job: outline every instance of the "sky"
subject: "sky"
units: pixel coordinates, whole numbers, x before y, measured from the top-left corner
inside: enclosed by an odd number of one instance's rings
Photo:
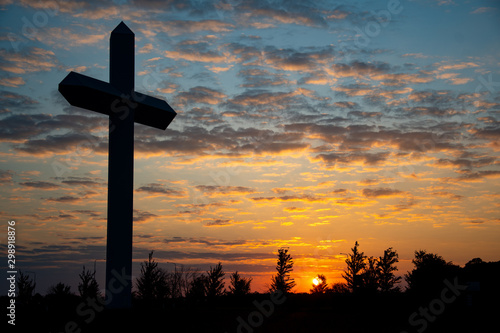
[[[151,249],[160,266],[170,271],[180,264],[204,271],[221,261],[225,271],[253,278],[252,291],[266,292],[275,271],[278,248],[287,247],[294,259],[295,292],[308,292],[315,274],[325,274],[329,282],[341,282],[347,254],[357,240],[364,255],[379,257],[390,246],[399,253],[399,276],[411,269],[415,250],[427,250],[461,266],[477,256],[486,261],[500,261],[500,3],[496,1],[431,0],[345,1],[269,0],[111,1],[0,0],[0,204],[2,251],[6,257],[7,221],[16,220],[17,267],[37,278],[37,292],[44,294],[49,286],[61,281],[71,285],[75,293],[82,266],[96,267],[99,283],[104,287],[106,231],[108,118],[104,115],[70,106],[57,90],[58,84],[70,71],[109,81],[109,33],[123,20],[136,35],[135,90],[166,100],[178,114],[166,131],[135,124],[134,205],[134,278]]]

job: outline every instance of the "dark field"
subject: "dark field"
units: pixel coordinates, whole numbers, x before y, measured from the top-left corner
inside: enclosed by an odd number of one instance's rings
[[[209,300],[193,300],[181,299],[158,306],[147,307],[136,302],[131,310],[105,310],[98,304],[86,303],[76,296],[57,300],[40,297],[38,304],[16,307],[16,332],[52,332],[56,333],[101,332],[234,332],[242,333],[259,332],[340,332],[498,332],[497,316],[499,312],[498,295],[483,295],[463,290],[457,298],[450,292],[431,298],[401,293],[386,295],[377,294],[371,295],[331,294],[316,295],[306,294],[290,294],[273,298],[268,294],[252,294],[239,298],[224,296]],[[3,304],[8,299],[2,298]],[[10,332],[13,325],[8,325]]]

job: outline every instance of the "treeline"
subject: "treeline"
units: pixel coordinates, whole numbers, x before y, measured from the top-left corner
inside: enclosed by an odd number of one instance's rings
[[[252,278],[244,277],[238,272],[225,273],[221,262],[203,271],[177,264],[173,271],[163,270],[150,252],[147,260],[141,263],[140,275],[134,280],[133,309],[129,313],[137,328],[145,326],[144,318],[149,318],[150,327],[169,321],[180,321],[186,326],[183,332],[194,332],[211,327],[213,332],[225,331],[250,332],[255,328],[263,332],[289,331],[304,332],[319,329],[327,331],[334,326],[338,332],[371,331],[376,326],[385,332],[428,332],[459,331],[465,327],[474,328],[474,332],[489,332],[492,318],[496,318],[498,307],[491,306],[500,296],[500,262],[485,262],[478,258],[472,259],[463,267],[453,264],[437,254],[421,250],[415,251],[412,270],[403,274],[398,274],[399,255],[395,249],[389,247],[378,257],[364,255],[357,241],[346,255],[345,266],[342,276],[346,282],[329,284],[324,274],[318,274],[314,280],[309,294],[293,292],[296,285],[293,276],[294,261],[288,249],[282,248],[277,251],[276,272],[271,278],[267,293],[251,293]],[[83,267],[76,294],[68,285],[60,282],[50,287],[45,296],[34,295],[35,283],[31,277],[22,272],[18,273],[16,306],[20,325],[34,325],[39,332],[97,332],[102,327],[115,327],[117,322],[123,322],[123,313],[106,312],[104,296],[96,277],[96,272]],[[274,302],[273,294],[280,295],[279,302]],[[400,287],[404,279],[407,287]],[[128,329],[125,321],[122,326]]]
[[[500,274],[500,262],[485,262],[478,258],[472,259],[463,268],[447,261],[439,255],[422,250],[416,251],[412,261],[414,268],[402,276],[396,274],[399,255],[392,247],[386,249],[380,257],[368,256],[361,252],[359,243],[355,242],[354,246],[346,256],[346,267],[342,275],[344,283],[328,284],[325,274],[317,274],[309,292],[315,294],[333,293],[342,294],[405,293],[419,295],[435,295],[443,285],[443,281],[460,279],[461,283],[474,284],[474,288],[493,289],[500,287],[496,280]],[[212,299],[224,295],[240,296],[250,294],[252,278],[242,277],[238,271],[230,273],[227,288],[225,279],[226,275],[220,262],[205,272],[177,264],[174,271],[169,272],[159,266],[151,251],[147,260],[141,263],[140,275],[134,282],[135,289],[133,293],[134,299],[143,305],[161,305],[167,300],[185,299],[194,300]],[[292,276],[294,261],[288,249],[280,248],[277,253],[276,274],[272,277],[268,292],[279,291],[286,293],[292,292],[296,284]],[[84,268],[79,275],[78,294],[83,299],[91,298],[102,299],[101,289],[96,279],[96,272]],[[21,271],[17,278],[18,293],[17,302],[28,303],[34,298],[35,281]],[[59,282],[49,288],[46,295],[48,299],[74,295],[69,285]],[[400,285],[404,277],[407,286],[403,289]]]
[[[359,243],[355,242],[354,246],[346,256],[346,267],[342,275],[346,283],[336,283],[329,286],[325,275],[321,274],[317,275],[310,291],[312,293],[348,293],[364,295],[378,293],[404,293],[418,298],[435,297],[446,287],[446,283],[454,283],[464,290],[473,291],[481,291],[485,294],[490,292],[498,292],[500,288],[498,281],[500,274],[500,261],[494,262],[485,262],[479,258],[472,259],[462,267],[445,260],[442,256],[422,250],[415,251],[412,261],[414,268],[403,275],[396,275],[399,255],[392,247],[385,250],[382,256],[377,257],[365,255],[359,248]],[[407,284],[404,289],[400,285],[404,279]]]
[[[347,258],[345,261],[347,266],[342,275],[346,282],[344,283],[336,283],[330,286],[328,285],[326,276],[320,273],[313,281],[313,285],[310,292],[314,294],[331,292],[338,293],[373,293],[380,292],[384,293],[395,292],[400,292],[401,288],[397,284],[401,283],[402,277],[395,274],[398,269],[396,265],[399,261],[397,252],[391,248],[386,249],[381,257],[367,256],[359,250],[359,243],[355,242],[350,254],[346,254]]]
[[[177,299],[181,298],[196,299],[213,298],[227,294],[234,295],[244,295],[250,293],[250,286],[252,279],[242,277],[237,270],[230,275],[230,282],[227,291],[225,287],[225,273],[220,262],[202,274],[199,270],[188,269],[181,265],[178,270],[176,264],[174,272],[168,272],[159,266],[153,257],[153,252],[150,252],[148,260],[141,264],[141,275],[136,281],[136,290],[133,295],[144,304],[148,305],[161,303],[168,299]]]
[[[241,296],[250,294],[252,278],[242,277],[238,271],[231,273],[229,284],[226,289],[225,273],[220,262],[205,272],[201,272],[197,269],[187,268],[183,265],[175,266],[174,271],[170,272],[160,267],[158,262],[153,257],[154,252],[150,251],[148,259],[141,263],[140,276],[134,281],[135,289],[133,293],[134,299],[142,305],[161,305],[168,300],[174,300],[183,298],[193,300],[213,299],[224,295]],[[278,249],[277,274],[271,278],[270,292],[279,290],[286,293],[292,291],[296,284],[290,274],[293,270],[293,260],[287,249]],[[102,300],[104,295],[102,295],[100,286],[96,278],[96,270],[92,271],[84,267],[79,275],[78,294],[83,300],[90,299]],[[29,276],[21,271],[18,276],[17,283],[18,296],[17,301],[21,303],[29,303],[33,301],[36,284]],[[50,299],[76,296],[69,285],[59,282],[48,289],[46,298]],[[38,294],[37,299],[42,298]]]

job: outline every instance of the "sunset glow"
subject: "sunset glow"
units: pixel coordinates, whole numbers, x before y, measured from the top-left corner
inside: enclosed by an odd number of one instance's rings
[[[291,275],[297,284],[295,292],[307,292],[320,282],[316,275],[324,273],[329,285],[343,281],[346,255],[357,240],[364,255],[379,257],[390,246],[399,253],[398,276],[410,271],[415,250],[425,249],[461,266],[473,258],[500,260],[500,7],[498,1],[360,1],[356,2],[243,0],[197,1],[17,1],[1,1],[2,38],[0,42],[0,175],[2,200],[0,210],[3,221],[16,220],[19,269],[36,273],[37,292],[44,293],[50,285],[62,281],[75,288],[83,265],[97,268],[97,278],[104,287],[106,228],[108,145],[108,117],[70,106],[57,91],[58,84],[71,70],[108,82],[110,32],[122,19],[136,35],[135,90],[166,100],[179,114],[165,131],[135,124],[133,276],[139,275],[141,265],[151,250],[162,267],[172,272],[181,265],[204,271],[221,261],[226,275],[226,287],[233,271],[252,278],[251,291],[267,291],[276,266],[278,248],[287,247],[295,263]]]

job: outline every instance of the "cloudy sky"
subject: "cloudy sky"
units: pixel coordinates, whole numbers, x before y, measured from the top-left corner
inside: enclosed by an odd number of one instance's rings
[[[307,291],[315,274],[324,273],[330,282],[340,282],[346,254],[357,240],[367,256],[380,256],[388,246],[398,250],[400,275],[410,269],[414,250],[426,249],[460,265],[478,256],[487,261],[500,260],[500,142],[500,4],[496,1],[430,0],[346,1],[269,0],[171,1],[56,1],[0,0],[0,162],[2,237],[5,250],[7,220],[17,220],[18,268],[37,273],[37,291],[44,293],[49,285],[62,281],[76,287],[80,268],[96,263],[102,288],[104,284],[106,220],[108,119],[101,114],[71,107],[57,91],[58,84],[71,70],[108,82],[109,62],[109,33],[123,20],[136,34],[136,91],[165,99],[179,113],[166,131],[135,125],[134,275],[151,249],[166,270],[180,264],[204,270],[220,261],[228,273],[236,270],[254,278],[253,291],[264,291],[274,271],[277,249],[288,246],[295,261],[296,291]]]

